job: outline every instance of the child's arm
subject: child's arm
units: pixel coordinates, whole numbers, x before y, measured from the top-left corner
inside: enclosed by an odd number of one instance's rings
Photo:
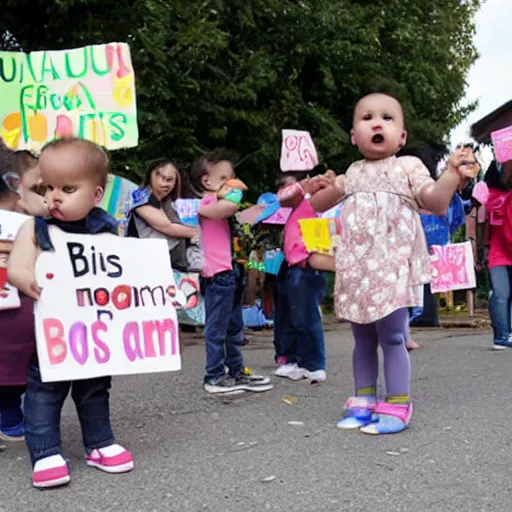
[[[421,190],[419,194],[419,200],[422,207],[437,215],[443,215],[445,214],[453,196],[463,182],[465,180],[472,177],[479,170],[478,164],[465,162],[466,156],[463,150],[458,150],[453,153],[448,162],[447,168],[436,182],[425,185]]]
[[[198,211],[198,215],[212,219],[221,219],[228,218],[232,216],[238,211],[239,205],[229,200],[224,199],[220,199],[213,203],[206,205],[200,205]]]
[[[181,238],[192,238],[200,233],[199,228],[188,227],[178,223],[173,223],[167,216],[164,211],[149,205],[145,205],[137,208],[136,211],[139,216],[150,226],[154,229],[170,237]]]
[[[37,257],[37,248],[34,237],[35,228],[34,220],[32,219],[24,223],[17,235],[11,251],[8,263],[8,278],[9,282],[23,293],[35,300],[39,300],[41,290],[37,284],[35,276],[35,265]]]
[[[332,255],[316,253],[312,253],[308,258],[308,262],[313,269],[323,271],[335,272],[335,259]]]

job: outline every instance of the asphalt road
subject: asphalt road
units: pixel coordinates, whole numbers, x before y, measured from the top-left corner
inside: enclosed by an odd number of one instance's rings
[[[184,370],[178,373],[116,378],[112,401],[112,417],[118,439],[133,451],[136,467],[132,474],[108,475],[84,465],[78,422],[70,400],[63,413],[62,427],[65,456],[69,458],[72,480],[68,487],[51,491],[31,489],[29,460],[23,443],[11,444],[0,455],[0,511],[90,512],[125,511],[163,512],[206,511],[228,512],[275,511],[414,511],[475,511],[511,512],[512,504],[510,478],[512,463],[509,391],[512,380],[512,352],[490,352],[490,335],[486,332],[443,330],[422,331],[415,337],[424,347],[413,353],[413,388],[416,410],[409,431],[393,436],[366,436],[357,432],[347,433],[335,429],[344,399],[351,393],[351,339],[347,329],[327,333],[328,381],[321,386],[275,379],[275,389],[267,393],[228,399],[208,396],[200,389],[205,350],[201,344],[184,348]],[[245,349],[246,362],[252,369],[269,373],[273,370],[271,340],[260,337]],[[283,401],[285,397],[294,397],[292,405]]]

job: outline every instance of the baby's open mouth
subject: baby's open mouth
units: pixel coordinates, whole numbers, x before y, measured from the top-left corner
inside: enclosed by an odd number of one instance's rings
[[[384,138],[382,134],[375,134],[372,138],[372,143],[379,144],[383,142],[384,142]]]

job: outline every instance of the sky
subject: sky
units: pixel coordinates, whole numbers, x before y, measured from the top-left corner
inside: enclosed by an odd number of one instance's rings
[[[475,44],[480,56],[469,72],[467,79],[468,85],[465,102],[478,100],[479,104],[476,110],[460,125],[451,134],[452,145],[471,140],[469,134],[470,125],[477,121],[505,103],[512,99],[512,27],[510,23],[512,19],[512,0],[487,0],[476,15],[476,29]]]

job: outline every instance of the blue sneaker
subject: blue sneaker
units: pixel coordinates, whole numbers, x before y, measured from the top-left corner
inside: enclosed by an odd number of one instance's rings
[[[24,441],[24,423],[22,422],[17,425],[10,427],[2,427],[0,430],[0,439],[7,441]]]
[[[509,336],[508,340],[494,340],[493,349],[494,350],[500,351],[505,350],[512,347],[512,340],[510,336]]]
[[[337,428],[344,430],[356,430],[377,421],[378,417],[374,413],[376,405],[375,397],[361,396],[356,396],[348,399],[344,407],[345,410],[343,415],[337,423]]]

